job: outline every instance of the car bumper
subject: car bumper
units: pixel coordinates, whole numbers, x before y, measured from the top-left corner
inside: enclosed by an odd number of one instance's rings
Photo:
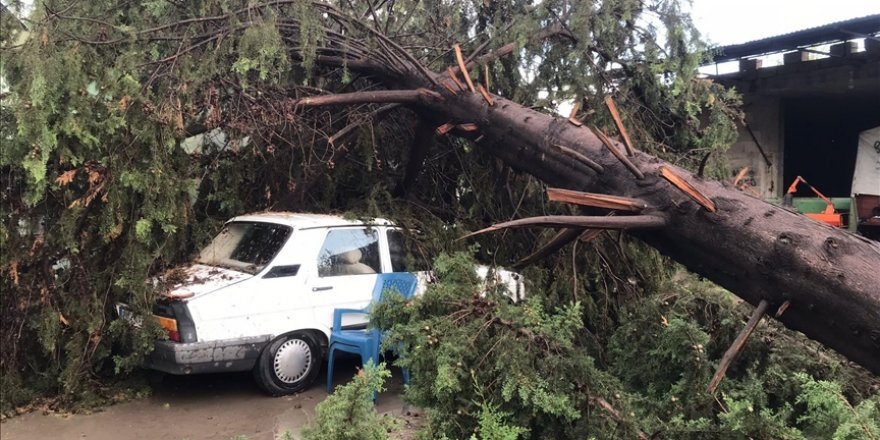
[[[245,371],[253,368],[263,348],[272,338],[268,335],[262,336],[203,342],[179,343],[169,341],[157,341],[154,350],[150,355],[146,363],[146,367],[159,371],[177,375],[219,372]]]

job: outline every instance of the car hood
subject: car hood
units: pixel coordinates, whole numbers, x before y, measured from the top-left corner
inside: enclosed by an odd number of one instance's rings
[[[224,268],[199,264],[194,264],[187,267],[174,269],[165,275],[168,286],[162,293],[166,297],[185,300],[203,295],[234,284],[253,277],[253,275]]]

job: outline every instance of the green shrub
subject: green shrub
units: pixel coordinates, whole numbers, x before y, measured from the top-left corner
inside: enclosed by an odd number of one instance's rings
[[[375,410],[373,398],[374,394],[382,391],[384,382],[391,375],[383,363],[376,367],[370,363],[357,373],[351,382],[336,388],[334,392],[316,407],[316,413],[314,422],[302,430],[303,440],[383,440],[389,438],[389,434],[396,426],[395,419],[379,415]]]

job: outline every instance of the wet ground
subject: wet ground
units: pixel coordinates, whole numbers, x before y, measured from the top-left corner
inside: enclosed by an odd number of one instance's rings
[[[296,438],[300,428],[312,420],[315,406],[327,396],[325,389],[326,377],[323,373],[309,390],[299,395],[273,398],[265,395],[257,388],[249,372],[192,376],[167,376],[155,388],[151,397],[140,400],[113,405],[100,412],[88,415],[63,415],[31,413],[5,420],[0,426],[0,440],[50,439],[105,440],[128,439],[232,439],[243,435],[252,440],[267,440],[280,438],[288,431]],[[400,397],[402,389],[399,370],[393,370],[394,375],[388,386],[389,390],[379,395],[377,411],[401,417],[407,411]],[[347,382],[355,373],[357,362],[352,359],[339,358],[335,373],[337,383]]]

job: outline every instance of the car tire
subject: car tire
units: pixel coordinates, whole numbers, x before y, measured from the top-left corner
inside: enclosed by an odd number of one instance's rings
[[[306,332],[292,332],[278,337],[271,341],[263,350],[253,371],[255,379],[260,388],[268,394],[274,396],[287,395],[303,391],[310,387],[318,376],[322,362],[321,349],[319,344],[311,334]]]

